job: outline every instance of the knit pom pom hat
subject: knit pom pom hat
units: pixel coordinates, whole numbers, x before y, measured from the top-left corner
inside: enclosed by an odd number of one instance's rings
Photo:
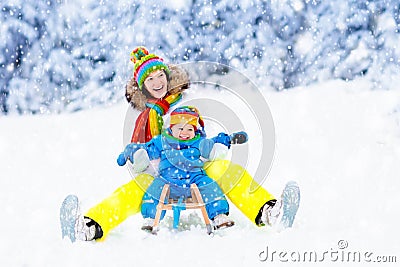
[[[165,70],[169,76],[170,71],[167,65],[163,61],[163,59],[154,54],[150,54],[146,48],[142,46],[138,46],[132,51],[130,55],[130,59],[134,64],[134,78],[138,85],[141,90],[143,85],[143,84],[148,75],[153,72],[157,70]]]
[[[180,123],[193,125],[194,126],[196,130],[200,127],[199,131],[203,132],[204,130],[204,122],[197,108],[196,108],[192,106],[181,106],[172,111],[170,117],[170,127],[171,127],[176,124],[180,124]]]

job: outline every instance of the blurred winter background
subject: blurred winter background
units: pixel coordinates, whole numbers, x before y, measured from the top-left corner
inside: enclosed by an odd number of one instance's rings
[[[400,259],[399,227],[400,153],[400,2],[396,0],[356,1],[286,0],[257,1],[243,0],[150,0],[144,1],[112,0],[0,0],[0,203],[2,209],[0,223],[0,266],[229,266],[316,266],[316,260],[291,258],[307,251],[316,252],[321,266],[365,266],[383,266],[380,262],[392,260],[384,266],[394,266]],[[193,220],[182,218],[184,225],[191,230],[168,231],[168,221],[157,236],[150,236],[139,229],[142,223],[140,215],[132,216],[111,232],[106,242],[71,242],[61,239],[59,223],[59,207],[65,196],[71,193],[78,195],[84,212],[131,179],[127,169],[117,166],[116,157],[123,148],[122,139],[125,116],[129,106],[124,99],[125,84],[132,76],[133,65],[129,60],[130,51],[137,45],[143,45],[173,63],[211,61],[226,64],[243,73],[256,84],[272,112],[276,135],[276,150],[272,168],[262,186],[278,197],[288,179],[297,180],[302,190],[301,205],[293,228],[279,233],[267,227],[258,229],[232,204],[230,214],[236,223],[234,227],[218,233],[212,238],[206,235],[199,216]],[[249,156],[251,163],[262,164],[257,153],[261,145],[257,140],[257,127],[247,126],[247,122],[257,123],[253,116],[243,115],[237,102],[245,103],[241,97],[195,83],[185,97],[210,99],[232,106],[249,134]],[[339,252],[373,253],[357,262],[336,257]],[[277,256],[265,259],[267,248]],[[246,91],[250,87],[244,82],[239,85]],[[279,252],[287,253],[284,259],[278,258]],[[209,135],[217,134],[208,127]]]
[[[169,62],[177,63],[202,60],[221,62],[242,71],[256,83],[272,90],[281,90],[333,79],[351,80],[362,76],[373,83],[373,89],[388,89],[393,80],[399,78],[400,52],[400,4],[398,0],[347,1],[339,0],[324,1],[316,0],[253,1],[249,0],[168,0],[164,1],[144,0],[140,1],[112,0],[48,0],[44,1],[7,0],[1,1],[0,32],[0,111],[3,115],[12,114],[33,114],[71,112],[101,105],[108,105],[123,99],[124,84],[131,77],[132,65],[129,61],[129,52],[137,45],[144,45],[162,56]]]

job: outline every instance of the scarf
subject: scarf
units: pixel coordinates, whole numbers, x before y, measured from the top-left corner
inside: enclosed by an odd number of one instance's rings
[[[146,109],[140,113],[137,119],[135,124],[135,128],[132,135],[131,143],[145,143],[149,141],[154,137],[160,134],[162,130],[163,124],[163,116],[168,112],[169,108],[173,106],[182,99],[182,93],[177,93],[175,94],[167,94],[164,98],[155,100],[149,100],[146,104]]]

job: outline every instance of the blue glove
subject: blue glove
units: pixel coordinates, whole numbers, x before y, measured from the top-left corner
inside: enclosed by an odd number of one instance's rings
[[[125,149],[119,156],[117,160],[118,165],[121,166],[125,165],[128,159],[133,163],[133,156],[136,151],[140,148],[140,145],[132,143],[130,144],[128,144]]]
[[[230,143],[233,144],[242,144],[247,142],[248,140],[248,136],[246,132],[242,131],[238,132],[237,132],[230,135]]]
[[[120,166],[124,166],[126,163],[127,159],[125,157],[124,153],[122,152],[119,156],[117,160],[118,165]]]
[[[213,143],[219,143],[224,145],[228,147],[229,149],[231,145],[231,137],[225,133],[220,133],[215,137],[211,139],[215,142]]]

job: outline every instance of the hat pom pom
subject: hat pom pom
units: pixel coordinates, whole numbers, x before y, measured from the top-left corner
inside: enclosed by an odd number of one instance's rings
[[[130,60],[134,63],[135,63],[141,59],[143,57],[149,54],[148,50],[144,47],[143,46],[139,46],[132,51],[130,55]]]

